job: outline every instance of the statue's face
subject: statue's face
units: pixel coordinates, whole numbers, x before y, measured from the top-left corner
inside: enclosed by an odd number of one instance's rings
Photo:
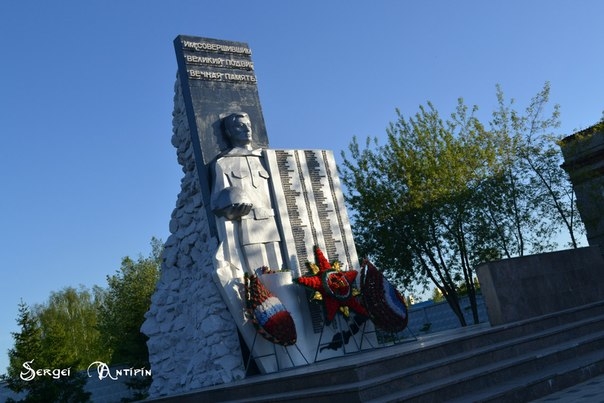
[[[252,138],[252,131],[250,119],[246,116],[247,117],[237,117],[233,122],[229,129],[230,140],[233,146],[241,146],[251,144]]]

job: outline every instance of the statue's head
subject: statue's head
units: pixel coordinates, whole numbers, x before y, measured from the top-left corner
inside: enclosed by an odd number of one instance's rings
[[[251,122],[248,114],[243,112],[235,112],[223,118],[225,135],[232,147],[242,147],[249,146],[252,141],[252,134]]]

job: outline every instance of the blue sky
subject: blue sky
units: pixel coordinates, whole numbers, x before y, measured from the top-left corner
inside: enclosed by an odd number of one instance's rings
[[[500,83],[506,95],[523,105],[549,81],[552,87],[551,101],[561,105],[562,135],[595,123],[602,117],[604,85],[601,18],[604,13],[604,2],[546,0],[493,2],[481,1],[341,1],[142,1],[7,1],[0,2],[0,48],[3,54],[0,66],[0,175],[2,186],[0,205],[2,276],[0,283],[0,374],[8,364],[6,352],[12,345],[11,331],[16,331],[17,305],[21,299],[31,305],[44,302],[51,292],[70,286],[106,286],[106,277],[118,270],[122,256],[148,255],[151,236],[167,240],[169,219],[179,191],[181,172],[170,140],[172,103],[176,66],[172,40],[180,34],[247,42],[251,47],[270,144],[274,148],[319,148],[340,151],[346,149],[353,135],[384,137],[387,124],[396,118],[395,107],[407,116],[416,113],[419,105],[431,100],[444,116],[453,110],[458,96],[477,106],[486,120],[496,105],[495,86]]]

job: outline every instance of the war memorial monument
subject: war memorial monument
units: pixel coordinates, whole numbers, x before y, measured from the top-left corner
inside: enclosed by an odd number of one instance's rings
[[[361,274],[361,261],[356,253],[333,154],[327,150],[278,150],[270,148],[259,99],[250,48],[243,43],[179,35],[174,41],[178,64],[174,102],[172,142],[184,175],[170,223],[170,236],[165,245],[161,277],[141,331],[147,335],[153,378],[149,396],[170,395],[242,379],[253,369],[260,373],[272,373],[377,346],[375,322],[386,330],[403,330],[407,320],[407,310],[403,298],[369,262]],[[366,289],[364,300],[360,295],[361,276]]]
[[[604,131],[599,125],[586,142],[582,136],[569,137],[563,144],[565,167],[574,183],[591,247],[490,262],[477,268],[490,323],[397,345],[395,337],[407,327],[408,313],[403,297],[371,263],[357,256],[332,151],[272,149],[269,144],[257,88],[251,49],[244,43],[180,35],[174,40],[178,69],[175,85],[172,143],[183,172],[181,188],[169,223],[170,235],[164,246],[161,275],[141,330],[148,338],[149,358],[153,376],[148,398],[163,402],[232,401],[371,401],[442,401],[444,397],[459,401],[529,401],[604,373],[604,280],[602,192]]]

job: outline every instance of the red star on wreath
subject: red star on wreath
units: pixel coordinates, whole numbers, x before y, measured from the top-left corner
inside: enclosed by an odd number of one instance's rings
[[[367,312],[357,299],[356,297],[360,292],[352,286],[358,273],[354,270],[340,271],[340,263],[336,261],[331,265],[319,247],[315,246],[314,251],[316,264],[308,262],[307,265],[313,274],[294,279],[295,282],[315,291],[311,299],[324,302],[326,313],[326,319],[327,323],[331,322],[339,310],[344,316],[348,317],[350,309],[364,316],[368,316]]]

